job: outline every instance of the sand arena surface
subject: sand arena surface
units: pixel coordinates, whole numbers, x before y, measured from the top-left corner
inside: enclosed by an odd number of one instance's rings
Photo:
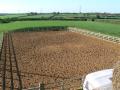
[[[61,31],[49,31],[47,32],[20,32],[14,33],[12,34],[13,38],[13,42],[15,47],[16,54],[19,66],[19,68],[21,72],[21,76],[23,83],[24,88],[30,88],[28,87],[38,86],[39,82],[49,83],[51,82],[55,83],[57,81],[73,77],[78,76],[82,77],[88,73],[99,70],[110,68],[112,68],[114,64],[118,61],[118,57],[120,54],[119,45],[113,44],[105,41],[90,37],[82,35],[78,33],[73,32]]]

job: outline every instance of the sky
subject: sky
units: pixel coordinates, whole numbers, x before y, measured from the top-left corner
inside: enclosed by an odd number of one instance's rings
[[[16,13],[33,12],[41,12],[39,13],[44,12],[42,13],[47,12],[101,12],[116,13],[120,13],[120,0],[0,0],[0,13]]]

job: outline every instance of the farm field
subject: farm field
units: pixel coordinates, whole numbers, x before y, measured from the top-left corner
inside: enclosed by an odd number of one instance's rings
[[[18,13],[14,14],[16,13],[6,14],[8,13],[4,14],[0,14],[0,18],[3,19],[8,18],[12,18],[16,17],[21,18],[35,18],[33,19],[38,18],[42,18],[40,17],[44,18],[42,17],[47,18],[51,16],[55,15],[55,18],[58,19],[58,18],[61,19],[59,18],[67,19],[67,18],[71,19],[69,18],[73,19],[77,18],[78,19],[82,17],[88,18],[89,19],[93,18],[96,19],[98,14],[100,18],[97,19],[112,19],[110,20],[115,19],[117,19],[115,20],[120,19],[120,14],[119,13],[117,14],[113,14],[105,13],[107,14],[103,13],[98,13],[100,14],[96,13],[62,13],[58,12],[48,13],[36,13],[35,15],[35,12],[31,12],[29,13]],[[22,16],[24,17],[21,17]]]
[[[12,18],[16,17],[21,18],[41,18],[42,17],[47,18],[54,15],[56,16],[55,17],[69,18],[72,18],[79,17],[77,18],[82,17],[85,15],[82,13],[64,13],[54,12],[52,13],[41,13],[34,15],[30,14],[32,15],[27,15],[31,13],[24,13],[18,14],[20,13],[16,14],[6,14],[0,15],[1,20],[2,19],[7,18]],[[92,17],[91,16],[93,17],[94,16],[95,18],[96,14],[91,14],[88,16]],[[20,16],[25,16],[23,17],[18,17]],[[58,13],[59,14],[57,14],[57,13]],[[56,14],[56,15],[55,15],[55,14]]]
[[[43,12],[43,14],[35,15],[31,15],[29,16],[27,15],[23,17],[19,17],[19,19],[24,18],[24,19],[27,18],[33,18],[31,19],[40,18],[48,18],[54,15],[51,13],[44,14]]]
[[[6,15],[2,14],[4,15],[0,15],[0,19],[11,18],[21,17],[22,16],[26,16],[26,14],[22,13],[24,14],[4,14]]]
[[[118,59],[120,54],[120,50],[118,45],[100,40],[90,37],[84,36],[78,33],[62,31],[50,31],[46,32],[22,32],[14,33],[12,34],[13,40],[13,42],[15,49],[17,60],[24,88],[35,87],[33,86],[38,86],[40,82],[42,82],[47,85],[52,82],[53,84],[62,80],[66,80],[73,77],[77,77],[79,76],[81,78],[88,73],[104,69],[111,68],[113,67],[114,63],[116,63]],[[70,81],[69,85],[73,85],[75,83]],[[76,85],[80,85],[80,81],[78,80]],[[59,88],[55,87],[56,85],[53,86],[57,89]],[[79,89],[79,86],[75,87]]]
[[[97,19],[96,21],[101,22],[114,24],[120,24],[120,19],[99,19],[101,20]]]
[[[64,26],[75,27],[83,29],[92,30],[90,31],[98,32],[111,35],[113,36],[117,36],[120,37],[120,25],[118,24],[113,24],[100,22],[84,21],[66,21],[52,20],[49,20],[45,21],[21,21],[13,22],[5,24],[0,24],[0,32],[4,32],[11,31],[16,29],[20,29],[30,27],[42,27],[57,26]]]

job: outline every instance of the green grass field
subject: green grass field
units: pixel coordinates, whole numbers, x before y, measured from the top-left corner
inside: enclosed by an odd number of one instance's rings
[[[17,17],[26,16],[26,14],[7,14],[5,15],[0,15],[1,20],[2,19],[9,18],[13,18]]]
[[[67,26],[76,27],[89,30],[97,32],[101,32],[102,33],[111,35],[115,36],[119,36],[120,38],[120,25],[116,24],[112,24],[108,23],[99,22],[83,21],[52,21],[48,20],[50,21],[20,21],[8,23],[2,24],[0,24],[0,32],[6,32],[12,30],[23,28],[30,27],[41,27],[45,26],[43,27],[48,26]]]
[[[120,24],[120,19],[98,19],[95,21],[102,22],[115,24]]]
[[[44,14],[35,15],[27,16],[27,15],[23,17],[19,17],[22,18],[34,18],[32,19],[37,18],[48,18],[54,14],[50,13],[46,14],[42,13]]]

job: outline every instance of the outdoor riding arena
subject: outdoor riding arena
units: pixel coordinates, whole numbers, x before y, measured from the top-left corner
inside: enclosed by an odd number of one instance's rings
[[[1,53],[0,70],[1,68],[0,76],[1,74],[0,90],[2,90],[2,88],[6,88],[6,90],[10,90],[10,88],[18,90],[39,90],[41,86],[45,88],[45,90],[75,90],[80,89],[85,75],[92,72],[105,69],[113,68],[114,64],[119,60],[120,52],[120,45],[116,43],[114,43],[110,41],[104,40],[97,38],[94,36],[85,35],[79,32],[73,32],[69,30],[53,30],[41,31],[39,30],[29,31],[25,30],[27,31],[9,32],[4,34],[3,41],[1,49]]]

